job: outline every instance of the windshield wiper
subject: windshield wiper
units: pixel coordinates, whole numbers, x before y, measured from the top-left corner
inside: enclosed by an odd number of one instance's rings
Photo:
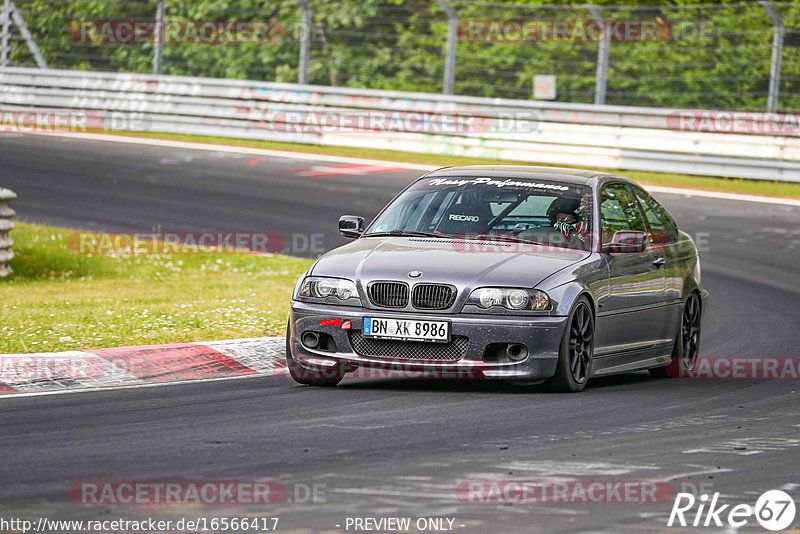
[[[404,230],[397,229],[385,232],[372,232],[364,235],[364,237],[384,237],[388,236],[411,237],[423,237],[446,238],[451,237],[445,234],[412,230]]]

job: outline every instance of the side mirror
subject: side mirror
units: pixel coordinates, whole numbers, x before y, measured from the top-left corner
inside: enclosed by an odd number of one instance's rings
[[[339,231],[344,237],[357,238],[364,232],[365,226],[365,222],[364,217],[348,215],[344,215],[340,217],[338,225]]]
[[[602,246],[602,252],[607,253],[639,253],[645,251],[648,241],[648,236],[646,232],[640,231],[616,231],[613,236],[612,242]]]

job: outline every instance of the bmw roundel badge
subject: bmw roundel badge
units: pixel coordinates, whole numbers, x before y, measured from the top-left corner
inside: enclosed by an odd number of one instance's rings
[[[415,270],[410,272],[409,271],[408,276],[411,278],[416,278],[420,277],[423,273],[420,271]]]

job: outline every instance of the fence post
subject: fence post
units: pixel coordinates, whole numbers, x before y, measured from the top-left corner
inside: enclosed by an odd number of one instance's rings
[[[0,22],[2,35],[0,45],[0,67],[7,67],[9,63],[11,39],[11,0],[4,0],[2,8],[0,12]]]
[[[598,51],[596,73],[596,83],[594,101],[594,105],[604,105],[606,98],[607,76],[609,57],[609,40],[604,29],[602,36],[598,45]],[[602,16],[597,7],[591,4],[584,4],[584,6],[590,13],[593,19],[605,22],[605,20]]]
[[[14,243],[9,233],[15,226],[11,219],[15,215],[15,211],[8,204],[18,196],[12,191],[4,188],[0,188],[0,278],[11,274],[12,269],[9,263],[14,257],[12,247]]]
[[[13,21],[17,26],[30,51],[31,52],[38,67],[42,69],[47,69],[48,65],[43,56],[19,11],[13,0],[9,0],[10,8],[10,15]]]
[[[155,32],[154,37],[155,41],[154,45],[153,70],[154,74],[162,74],[163,52],[165,29],[164,25],[165,21],[166,0],[158,0],[157,4],[156,21]]]
[[[448,28],[446,48],[444,83],[443,94],[453,94],[454,80],[456,60],[457,35],[458,25],[458,16],[456,10],[444,0],[436,0],[437,3],[446,14],[448,18]]]
[[[296,0],[302,11],[300,42],[298,84],[308,84],[308,72],[310,56],[312,12],[306,0]]]
[[[772,49],[769,87],[767,109],[768,112],[776,112],[778,105],[780,80],[785,27],[779,14],[777,13],[769,0],[760,0],[759,3],[765,11],[774,26],[774,33]]]

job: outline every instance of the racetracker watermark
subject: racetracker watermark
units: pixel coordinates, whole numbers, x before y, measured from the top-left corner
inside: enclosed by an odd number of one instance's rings
[[[235,43],[281,43],[285,38],[286,30],[283,24],[273,21],[209,21],[171,20],[161,23],[154,20],[96,20],[92,21],[72,21],[67,32],[73,42],[87,44],[136,45],[159,42],[174,43],[228,44]]]
[[[749,379],[764,380],[787,379],[800,379],[800,356],[772,357],[735,357],[713,356],[699,358],[692,369],[686,369],[674,370],[668,367],[668,372],[675,378],[704,379]]]
[[[276,482],[240,482],[218,481],[186,482],[101,482],[87,481],[73,484],[69,489],[69,497],[74,503],[85,505],[136,504],[201,504],[210,505],[243,504],[263,505],[281,503],[287,499],[287,488],[284,484]]]
[[[459,40],[468,42],[517,43],[549,42],[554,43],[599,42],[632,43],[668,41],[674,35],[672,25],[662,20],[529,20],[487,20],[463,20],[459,22],[457,33]]]
[[[330,109],[323,111],[290,111],[249,109],[243,108],[235,113],[235,118],[246,121],[249,128],[278,132],[301,133],[373,133],[396,132],[430,134],[468,135],[473,134],[513,134],[537,132],[539,127],[540,115],[537,110],[492,113],[490,117],[485,113],[464,110],[456,112],[409,112],[385,110],[364,110]],[[106,131],[122,130],[149,131],[158,116],[142,112],[68,110],[22,110],[6,111],[0,110],[0,132],[15,133],[42,133],[59,132],[85,133],[99,130]]]
[[[541,228],[530,230],[492,234],[482,234],[472,235],[464,233],[455,234],[451,241],[452,247],[455,251],[463,253],[508,253],[512,254],[561,253],[573,254],[575,250],[588,250],[593,243],[599,243],[605,237],[608,244],[609,238],[596,231],[585,232],[587,226],[577,223],[574,229]],[[649,243],[652,250],[659,250],[672,244],[669,235],[656,230],[649,233]],[[711,248],[709,242],[710,232],[697,232],[692,236],[698,252],[708,252]],[[477,222],[477,216],[452,214],[447,217],[452,221],[462,220],[468,222]]]
[[[413,380],[419,379],[432,380],[478,380],[486,377],[478,367],[442,366],[431,366],[408,364],[397,362],[388,362],[384,364],[372,364],[368,366],[360,366],[348,369],[347,378]],[[305,367],[293,360],[288,362],[286,366],[292,366],[295,377],[312,379],[321,378],[334,378],[340,375],[342,371],[341,365]],[[276,366],[272,370],[276,376],[289,379],[288,367]]]
[[[36,355],[10,355],[0,357],[0,380],[11,382],[17,382],[31,380],[58,380],[62,379],[71,380],[97,379],[103,376],[105,372],[105,366],[103,362],[95,357],[85,356],[76,356],[60,355],[51,357]]]
[[[702,132],[775,135],[796,136],[800,135],[800,114],[761,113],[757,112],[728,111],[680,110],[671,112],[667,117],[667,125],[670,130],[684,132]]]
[[[67,236],[67,246],[70,251],[77,254],[105,255],[176,254],[212,254],[226,253],[237,254],[242,252],[272,254],[276,253],[293,254],[320,254],[326,251],[323,245],[324,234],[297,234],[285,235],[273,232],[142,232],[120,233],[90,232],[74,232]]]
[[[323,111],[283,111],[266,110],[255,116],[248,110],[247,119],[258,119],[249,126],[253,127],[291,133],[363,133],[398,132],[436,134],[447,134],[526,133],[538,131],[540,115],[536,110],[513,112],[496,112],[491,116],[467,110],[455,112],[413,112],[382,110],[362,110],[332,109]]]
[[[575,249],[582,250],[588,250],[592,242],[592,235],[575,231],[565,233],[555,230],[542,230],[540,231],[526,231],[519,234],[478,235],[477,236],[457,235],[451,241],[453,250],[462,253],[505,253],[514,254],[563,253],[574,254]],[[450,220],[457,220],[458,215],[450,215]],[[594,236],[595,243],[599,236]],[[462,217],[473,217],[467,214]]]
[[[645,504],[671,501],[675,493],[672,485],[666,482],[653,481],[484,481],[466,480],[458,483],[456,489],[456,495],[459,501],[466,503],[499,504],[532,504],[555,503],[583,504],[592,503]]]
[[[18,110],[12,111],[0,110],[0,132],[9,133],[84,133],[100,130],[123,130],[146,131],[151,129],[152,120],[149,114],[138,112],[125,112],[119,111],[101,112],[77,110]]]

